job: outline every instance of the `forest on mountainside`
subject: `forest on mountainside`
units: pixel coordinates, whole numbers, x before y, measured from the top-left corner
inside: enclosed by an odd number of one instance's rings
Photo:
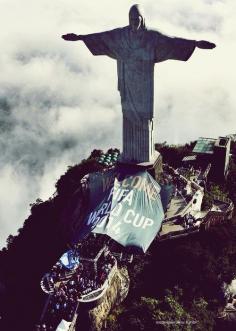
[[[191,237],[160,243],[154,240],[146,255],[136,255],[133,263],[128,267],[131,280],[131,286],[129,294],[125,301],[120,306],[115,308],[108,317],[106,331],[130,330],[220,330],[221,326],[216,326],[214,318],[217,312],[225,303],[221,288],[223,282],[230,283],[232,279],[236,277],[236,222],[235,217],[227,224],[212,228],[207,232],[201,232]],[[40,289],[40,280],[44,273],[48,271],[67,248],[67,239],[59,226],[61,213],[78,187],[80,181],[86,174],[101,170],[103,166],[95,160],[100,151],[94,150],[89,158],[74,166],[69,167],[67,172],[56,183],[57,194],[47,201],[37,200],[31,207],[31,214],[25,221],[23,226],[18,231],[17,235],[8,237],[6,247],[0,251],[0,283],[4,284],[5,288],[1,295],[0,304],[1,317],[0,326],[1,330],[33,330],[33,326],[38,320],[45,301],[45,296]],[[228,196],[236,205],[236,144],[232,142],[231,149],[232,154],[228,179],[217,188]],[[188,144],[184,146],[169,146],[165,144],[159,148],[165,162],[173,166],[178,166],[183,156],[187,155],[192,145]],[[179,321],[179,324],[171,324],[171,321]]]

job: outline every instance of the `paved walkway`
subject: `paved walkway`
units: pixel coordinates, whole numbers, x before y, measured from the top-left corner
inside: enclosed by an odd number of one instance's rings
[[[159,233],[160,235],[161,236],[171,232],[184,230],[184,227],[180,225],[175,225],[174,222],[171,221],[167,223],[163,223],[161,232]]]
[[[170,201],[170,206],[167,211],[166,216],[166,218],[169,218],[174,216],[178,214],[183,210],[186,205],[185,199],[182,197],[178,195],[178,196],[172,198],[171,203]]]

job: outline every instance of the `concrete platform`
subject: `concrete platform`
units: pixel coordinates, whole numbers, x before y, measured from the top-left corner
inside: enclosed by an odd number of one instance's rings
[[[155,154],[153,160],[145,162],[138,163],[125,160],[122,159],[122,154],[120,160],[117,162],[118,164],[127,166],[129,168],[137,169],[138,172],[138,170],[142,171],[147,170],[152,176],[155,180],[158,180],[159,175],[163,172],[162,165],[162,158],[161,154],[157,151],[155,151]]]
[[[184,198],[180,196],[175,196],[177,197],[173,197],[171,200],[169,208],[167,209],[166,216],[167,219],[175,216],[181,213],[181,212],[186,206],[186,202]]]

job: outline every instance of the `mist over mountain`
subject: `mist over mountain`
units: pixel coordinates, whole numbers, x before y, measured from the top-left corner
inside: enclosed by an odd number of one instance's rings
[[[0,246],[4,245],[7,236],[11,233],[15,233],[29,213],[29,205],[37,198],[46,199],[53,194],[55,181],[69,166],[79,162],[95,148],[121,147],[121,112],[120,99],[117,89],[116,62],[105,57],[93,57],[82,42],[72,43],[63,41],[60,37],[63,33],[72,32],[83,34],[107,30],[128,24],[128,11],[133,2],[123,0],[118,3],[112,3],[107,0],[103,0],[96,4],[92,4],[85,1],[54,1],[49,3],[45,0],[39,2],[24,0],[19,3],[15,0],[4,0],[1,4],[0,18],[2,25],[0,40],[2,46],[0,56],[0,194],[0,225],[1,231]],[[196,139],[199,136],[217,136],[235,132],[235,118],[234,111],[236,102],[234,93],[235,79],[232,72],[235,48],[234,36],[236,31],[234,20],[235,3],[231,0],[227,1],[202,0],[193,4],[188,1],[173,0],[168,2],[148,0],[143,3],[147,25],[159,29],[168,34],[193,39],[204,39],[216,42],[217,48],[211,51],[196,50],[191,59],[186,63],[170,61],[155,66],[155,80],[156,140],[172,143],[181,143]]]

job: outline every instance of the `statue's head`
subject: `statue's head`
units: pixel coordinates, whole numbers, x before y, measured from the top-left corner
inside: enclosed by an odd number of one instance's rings
[[[131,28],[134,32],[139,30],[145,28],[145,23],[143,15],[141,12],[140,7],[138,4],[136,4],[132,6],[129,11],[129,24]]]

